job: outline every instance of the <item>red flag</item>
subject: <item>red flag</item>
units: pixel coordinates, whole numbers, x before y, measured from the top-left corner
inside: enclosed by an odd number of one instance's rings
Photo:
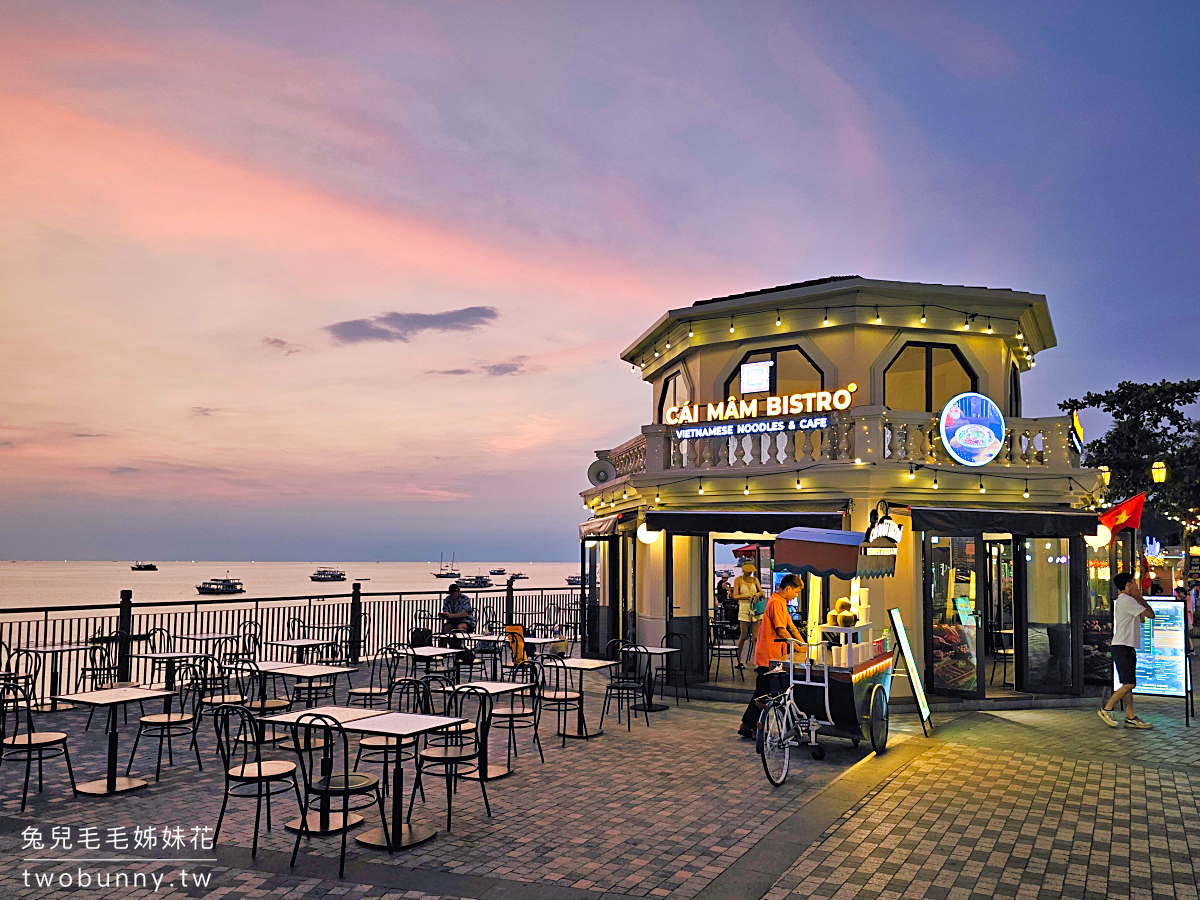
[[[1140,493],[1116,506],[1099,516],[1100,523],[1106,526],[1114,534],[1124,528],[1139,528],[1146,494]]]

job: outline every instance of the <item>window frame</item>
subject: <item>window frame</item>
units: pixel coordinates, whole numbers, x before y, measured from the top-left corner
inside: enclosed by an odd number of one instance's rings
[[[888,407],[887,386],[888,372],[910,346],[925,349],[925,367],[924,388],[925,412],[933,413],[933,353],[935,349],[949,350],[969,377],[970,383],[970,391],[974,392],[978,391],[978,376],[956,345],[943,343],[919,341],[908,341],[902,346],[883,370],[883,405]]]
[[[820,379],[820,390],[824,391],[826,378],[825,372],[802,347],[797,344],[775,347],[754,349],[745,352],[723,385],[723,399],[730,397],[730,387],[733,380],[740,378],[740,369],[751,357],[769,354],[772,365],[770,369],[770,383],[767,395],[778,395],[778,353],[795,350],[803,356],[818,374]]]
[[[665,412],[668,407],[667,400],[669,390],[672,384],[676,384],[676,396],[678,393],[678,386],[681,382],[688,390],[689,394],[688,404],[692,402],[690,394],[690,386],[684,378],[684,374],[682,368],[677,368],[664,377],[660,391],[658,406],[658,423],[663,424]]]
[[[1021,417],[1022,409],[1022,402],[1019,367],[1014,364],[1010,367],[1009,386],[1009,416],[1014,417]]]

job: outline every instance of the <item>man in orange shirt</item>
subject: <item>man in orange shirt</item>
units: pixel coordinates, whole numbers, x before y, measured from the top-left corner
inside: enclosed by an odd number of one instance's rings
[[[754,696],[744,713],[738,734],[747,739],[754,738],[761,710],[757,701],[770,693],[771,682],[765,677],[772,659],[788,659],[788,645],[777,641],[786,638],[804,641],[804,637],[793,622],[788,609],[788,603],[796,598],[802,590],[801,576],[789,573],[781,579],[778,590],[768,600],[766,609],[756,631],[754,661],[757,677]]]

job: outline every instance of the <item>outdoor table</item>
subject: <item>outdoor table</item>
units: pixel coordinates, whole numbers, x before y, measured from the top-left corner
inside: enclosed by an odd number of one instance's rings
[[[664,657],[669,654],[681,652],[679,647],[651,647],[638,645],[636,646],[623,648],[622,652],[629,652],[646,655],[648,659],[644,681],[645,685],[645,699],[643,703],[632,705],[631,709],[645,712],[666,710],[670,707],[666,703],[658,704],[653,702],[653,672],[656,656]]]
[[[506,640],[507,636],[502,634],[471,633],[455,635],[462,640],[476,644],[484,644],[488,643],[497,644],[503,644]],[[493,681],[498,680],[498,670],[499,654],[492,654],[492,677]]]
[[[141,659],[162,660],[166,661],[164,689],[171,692],[176,691],[176,683],[177,665],[179,661],[205,655],[200,652],[172,651],[165,651],[156,653],[130,654],[131,659]],[[164,700],[164,713],[171,713],[172,694]]]
[[[236,639],[237,635],[224,633],[196,633],[198,634],[180,635],[174,639],[179,640],[199,642],[205,642],[226,639]]]
[[[353,721],[343,727],[348,731],[366,735],[394,737],[400,745],[404,740],[467,722],[465,718],[420,715],[394,712],[388,712]],[[421,843],[434,837],[438,831],[430,826],[405,824],[404,817],[403,753],[397,749],[393,766],[391,793],[392,803],[390,828],[391,850],[399,850]],[[356,836],[357,842],[371,846],[388,848],[382,827],[368,830]]]
[[[341,674],[350,674],[358,671],[357,667],[332,666],[316,664],[308,664],[304,665],[295,665],[279,670],[278,673],[286,677],[293,677],[299,680],[310,682],[323,677],[334,677]],[[307,704],[308,708],[311,708],[315,699],[310,689]]]
[[[432,646],[427,646],[423,647],[408,647],[400,649],[402,653],[411,656],[416,660],[423,660],[427,661],[450,656],[456,656],[464,651],[460,649],[436,647]],[[456,678],[457,676],[457,658],[456,660]]]
[[[105,796],[140,788],[148,783],[143,779],[117,776],[118,729],[116,719],[117,708],[127,703],[174,696],[172,691],[125,687],[61,695],[58,699],[75,704],[106,708],[108,712],[108,746],[106,778],[77,784],[75,789],[80,793]]]
[[[561,736],[586,739],[602,734],[602,731],[588,733],[586,725],[584,711],[583,681],[585,672],[609,668],[617,665],[617,661],[598,659],[568,658],[563,660],[562,664],[565,668],[579,672],[579,680],[578,687],[580,694],[580,701],[577,719],[577,729],[576,733],[568,732],[556,732]]]
[[[303,716],[319,715],[334,719],[344,726],[358,719],[379,715],[380,711],[354,707],[323,706],[258,718],[260,727],[269,724],[273,726],[294,724]],[[316,834],[331,834],[358,824],[363,820],[363,815],[350,812],[343,822],[342,812],[332,812],[330,795],[322,795],[319,810],[305,812],[305,823],[310,832]],[[324,744],[321,738],[311,739],[306,729],[304,751],[320,749]],[[302,826],[302,820],[298,817],[284,824],[286,829],[299,832]]]
[[[537,685],[527,682],[479,681],[463,684],[458,687],[468,687],[480,689],[485,691],[494,698],[500,696],[534,689]],[[489,764],[488,744],[484,740],[481,744],[480,750],[479,771],[485,781],[491,781],[511,774],[511,770],[507,763],[501,764]],[[478,773],[461,776],[467,779],[472,779],[480,777]],[[489,733],[491,723],[489,719]]]
[[[61,644],[38,646],[23,648],[35,653],[50,656],[50,675],[49,692],[51,696],[49,702],[36,705],[33,709],[39,712],[55,712],[61,710],[69,710],[75,708],[70,704],[60,704],[55,696],[60,691],[60,676],[59,657],[67,653],[89,650],[94,645],[84,644]]]
[[[254,663],[263,673],[281,674],[293,668],[297,668],[298,664],[291,661],[258,660]]]
[[[329,645],[334,642],[328,640],[303,638],[305,639],[290,639],[266,642],[268,646],[273,646],[289,648],[294,651],[294,660],[296,664],[304,664],[304,651]]]

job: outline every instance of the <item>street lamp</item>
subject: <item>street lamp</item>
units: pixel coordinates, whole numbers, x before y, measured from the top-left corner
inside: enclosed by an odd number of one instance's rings
[[[1165,463],[1160,460],[1154,463],[1151,468],[1151,472],[1154,483],[1159,484],[1164,483],[1167,478],[1167,469]]]
[[[1111,479],[1111,469],[1106,465],[1102,465],[1098,467],[1102,479],[1105,486],[1109,486]]]

